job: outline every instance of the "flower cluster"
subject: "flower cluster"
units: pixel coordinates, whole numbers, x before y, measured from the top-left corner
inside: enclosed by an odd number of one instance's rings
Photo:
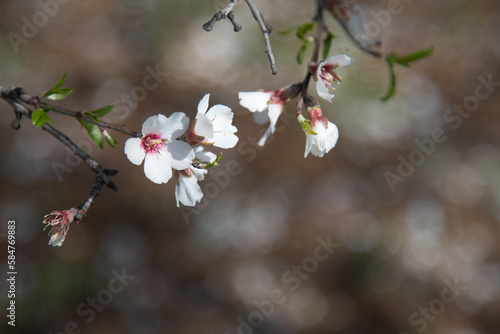
[[[297,97],[302,90],[302,84],[295,84],[273,91],[239,92],[240,105],[246,108],[254,114],[254,118],[257,123],[262,124],[270,122],[269,128],[257,144],[263,146],[270,135],[275,132],[278,119],[284,110],[284,104],[288,102],[293,98]],[[332,149],[336,144],[339,136],[337,127],[323,116],[321,107],[315,99],[303,93],[301,100],[306,108],[309,118],[304,117],[301,110],[303,105],[301,104],[297,113],[297,118],[303,129],[306,135],[306,147],[304,157],[311,153],[315,156],[322,157]],[[318,95],[327,101],[331,102],[334,96],[332,84],[335,83],[339,84],[342,80],[335,70],[339,67],[349,65],[353,62],[352,58],[346,55],[337,55],[310,66],[310,72],[316,82],[316,87]]]
[[[149,118],[143,123],[141,138],[132,138],[127,140],[125,144],[125,153],[130,161],[136,165],[141,165],[144,160],[144,171],[147,178],[158,184],[167,183],[172,177],[174,169],[176,185],[175,194],[178,207],[180,203],[187,206],[194,206],[204,196],[198,184],[203,179],[209,168],[217,164],[217,156],[211,152],[205,151],[204,146],[211,145],[225,149],[234,147],[238,141],[236,134],[237,128],[232,125],[233,113],[229,107],[222,105],[216,105],[208,109],[210,95],[206,94],[199,103],[196,119],[189,126],[189,119],[183,112],[176,112],[168,117],[160,114]]]

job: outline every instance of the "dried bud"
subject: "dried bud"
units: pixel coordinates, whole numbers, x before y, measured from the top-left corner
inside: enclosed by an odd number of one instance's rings
[[[78,210],[75,208],[70,208],[72,209],[62,211],[56,210],[45,216],[43,223],[47,224],[44,229],[49,226],[53,226],[49,233],[50,237],[49,245],[56,246],[62,246],[69,229],[70,223],[74,221],[75,217],[78,213]]]

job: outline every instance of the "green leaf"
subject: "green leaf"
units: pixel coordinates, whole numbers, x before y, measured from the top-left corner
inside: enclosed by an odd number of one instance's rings
[[[78,119],[77,119],[80,123],[87,131],[90,138],[102,149],[103,149],[104,144],[101,130],[100,129],[97,125],[84,120]]]
[[[297,28],[296,36],[300,39],[305,42],[309,42],[309,40],[306,36],[307,33],[313,31],[315,26],[315,22],[308,22],[298,27]]]
[[[222,157],[222,151],[217,158],[212,162],[206,165],[205,167],[206,169],[214,167],[219,166],[219,163],[218,163]]]
[[[114,146],[118,143],[109,135],[108,135],[106,136],[105,137],[105,138],[107,142],[111,147],[116,147]]]
[[[389,88],[387,92],[384,96],[380,98],[380,100],[385,101],[389,100],[394,94],[396,90],[396,73],[394,67],[394,55],[392,54],[390,55],[385,57],[386,62],[388,66],[390,77],[390,84]]]
[[[434,48],[432,45],[431,47],[413,52],[413,53],[405,55],[401,55],[399,56],[393,53],[391,54],[394,58],[394,62],[398,64],[406,67],[410,67],[410,63],[427,57],[432,54]]]
[[[304,57],[307,49],[309,45],[309,42],[304,42],[304,43],[300,49],[297,55],[297,62],[302,65]]]
[[[311,134],[313,135],[317,135],[317,133],[315,132],[310,124],[310,120],[304,120],[302,121],[301,122],[302,128],[306,136]]]
[[[99,118],[104,116],[110,112],[114,109],[114,105],[109,105],[97,109],[93,111],[85,112],[84,113],[84,114],[92,117],[93,118]]]
[[[284,36],[289,34],[297,29],[297,27],[295,26],[287,30],[279,32],[279,34],[280,36]]]
[[[53,120],[47,115],[47,112],[51,109],[49,108],[45,108],[41,109],[37,109],[32,113],[31,118],[33,124],[37,127],[41,127],[48,121],[53,122],[51,123],[55,124]]]
[[[72,93],[72,89],[68,88],[62,88],[62,86],[66,78],[66,72],[63,76],[54,87],[47,91],[43,93],[42,92],[42,96],[48,99],[53,100],[60,100],[65,98]]]
[[[323,42],[323,59],[326,59],[330,50],[332,41],[335,36],[335,35],[330,32],[329,31]]]

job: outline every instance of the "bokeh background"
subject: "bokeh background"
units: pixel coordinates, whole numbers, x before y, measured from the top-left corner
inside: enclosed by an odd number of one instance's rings
[[[398,67],[398,91],[392,101],[380,102],[389,81],[385,62],[358,51],[330,16],[326,22],[335,35],[331,54],[348,53],[356,59],[353,65],[338,70],[343,79],[333,103],[321,102],[326,116],[339,127],[340,138],[336,147],[323,158],[303,158],[305,137],[293,116],[263,149],[254,144],[264,128],[254,123],[251,114],[238,105],[237,92],[278,88],[303,79],[306,69],[294,61],[301,42],[292,35],[281,36],[277,33],[312,19],[315,1],[254,1],[274,29],[271,38],[279,75],[271,75],[260,31],[243,1],[234,10],[244,30],[235,34],[229,21],[220,21],[209,34],[201,27],[226,1],[129,1],[60,1],[25,1],[1,0],[0,5],[0,87],[21,86],[34,95],[49,89],[65,73],[73,94],[59,104],[80,111],[116,103],[116,111],[105,118],[138,131],[147,116],[183,111],[192,119],[202,95],[211,92],[211,104],[226,104],[233,109],[240,142],[234,150],[225,150],[219,173],[219,184],[209,175],[202,186],[210,196],[193,210],[177,209],[173,182],[159,186],[145,178],[142,168],[132,165],[123,153],[124,134],[113,134],[120,144],[101,150],[90,142],[76,121],[55,115],[56,126],[85,148],[105,167],[121,170],[113,179],[120,190],[104,189],[84,221],[72,227],[62,248],[50,248],[42,223],[44,214],[81,204],[95,177],[88,167],[72,157],[67,149],[24,119],[20,131],[10,129],[14,116],[7,104],[0,102],[1,206],[1,333],[395,333],[436,333],[479,334],[498,333],[500,322],[499,206],[500,202],[500,97],[498,84],[461,123],[445,121],[451,107],[472,101],[481,77],[500,82],[500,4],[495,1],[401,1],[401,12],[384,21],[375,20],[393,1],[359,1],[375,35],[383,39],[382,51],[404,53],[434,45],[434,55],[407,68]],[[6,325],[7,292],[5,232],[8,219],[16,220],[17,243],[16,328]],[[447,135],[402,182],[395,183],[393,192],[386,179],[387,172],[397,174],[400,163],[419,149],[414,140],[427,140],[438,127]],[[15,50],[7,38],[10,32],[22,35],[23,25],[36,19],[40,26]],[[319,239],[339,244],[324,261],[312,261]],[[273,305],[271,315],[259,318],[257,304],[265,303],[279,289],[282,303]],[[157,68],[161,73],[157,87],[141,95],[144,77]],[[116,272],[133,276],[118,293],[107,292]],[[292,268],[305,265],[309,272],[292,274]],[[294,102],[286,110],[294,115]],[[89,304],[97,298],[95,312]]]

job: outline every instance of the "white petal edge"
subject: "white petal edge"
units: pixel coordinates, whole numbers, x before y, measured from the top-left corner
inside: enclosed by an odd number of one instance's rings
[[[127,157],[132,163],[136,165],[140,165],[144,159],[145,157],[145,152],[143,148],[142,147],[142,139],[140,138],[129,138],[126,142],[125,144],[124,151],[127,156]]]
[[[189,177],[187,176],[179,175],[179,179],[175,189],[175,195],[177,203],[177,207],[179,207],[179,202],[186,206],[190,206],[192,207],[196,205],[196,203],[200,201],[203,196],[203,192],[198,184],[197,178],[193,176]]]
[[[273,94],[272,92],[238,92],[238,96],[240,100],[240,105],[246,108],[252,112],[261,112],[267,109],[267,104],[269,100]]]
[[[196,122],[194,130],[195,134],[202,136],[205,138],[210,138],[213,136],[214,132],[214,127],[207,116],[203,114],[198,114],[196,120]]]
[[[320,77],[316,83],[316,88],[319,96],[324,99],[330,102],[332,102],[332,100],[335,95],[336,94],[330,94],[328,91],[328,89],[321,78]]]
[[[166,145],[166,151],[162,153],[169,161],[169,165],[174,169],[179,170],[183,170],[187,168],[191,165],[195,155],[194,151],[190,145],[185,142],[183,142],[176,140],[174,140]]]
[[[324,62],[323,62],[319,65],[326,63],[334,64],[338,64],[338,66],[345,66],[349,65],[353,63],[354,59],[346,55],[338,55],[327,58]]]
[[[257,144],[259,145],[257,146],[263,147],[265,144],[270,135],[274,132],[273,128],[270,126],[264,134],[259,140]]]
[[[210,94],[208,93],[200,100],[197,110],[198,110],[197,115],[201,114],[205,114],[208,108]]]
[[[164,126],[167,119],[168,118],[164,115],[160,114],[152,116],[151,116],[147,118],[142,127],[142,134],[145,135],[149,134],[162,132],[162,130]]]
[[[268,111],[269,109],[269,115],[270,125],[272,129],[272,133],[274,133],[277,121],[282,112],[283,108],[281,104],[269,104]]]
[[[148,154],[145,158],[144,168],[145,176],[153,182],[159,184],[168,182],[172,175],[172,170],[168,159],[165,155],[159,154]]]

